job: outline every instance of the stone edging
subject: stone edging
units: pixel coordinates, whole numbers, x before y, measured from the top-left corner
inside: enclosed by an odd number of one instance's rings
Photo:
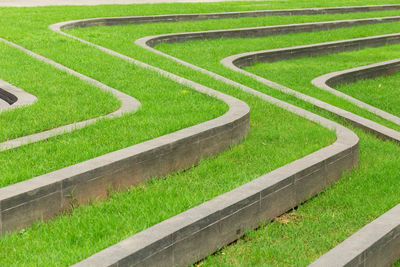
[[[7,110],[14,109],[14,108],[33,104],[37,99],[34,95],[28,93],[19,88],[8,83],[0,79],[0,100],[4,101],[5,105],[4,106],[0,105],[0,112]]]
[[[327,53],[321,49],[327,47],[328,53],[352,50],[367,46],[377,46],[399,42],[400,34],[386,35],[355,39],[288,48],[268,50],[247,53],[236,55],[226,58],[221,61],[225,66],[250,76],[263,83],[271,87],[294,95],[299,98],[309,102],[322,109],[327,110],[349,121],[355,125],[373,132],[382,138],[391,140],[400,143],[400,133],[376,123],[318,100],[243,70],[239,67],[250,65],[262,61],[267,62],[291,58],[309,56],[313,56]],[[400,257],[399,249],[400,247],[400,222],[399,217],[400,205],[397,206],[369,224],[324,255],[310,266],[385,266],[391,264]],[[398,60],[390,61],[352,69],[325,75],[327,76],[312,82],[320,88],[329,77],[338,77],[338,80],[330,81],[334,83],[345,81],[350,81],[361,77],[381,75],[388,72],[398,71]],[[348,78],[355,74],[356,77]]]
[[[378,218],[367,225],[314,262],[308,266],[313,267],[355,266],[391,266],[393,262],[400,258],[400,205],[398,205],[393,208]]]
[[[331,145],[260,177],[253,181],[149,228],[80,262],[75,266],[148,265],[160,264],[165,265],[183,265],[192,263],[215,251],[220,247],[234,241],[247,229],[254,229],[261,221],[270,220],[295,206],[321,191],[328,185],[340,178],[341,173],[345,170],[350,170],[358,163],[358,137],[345,127],[307,111],[261,93],[251,88],[236,83],[226,78],[213,73],[202,70],[211,76],[233,85],[237,85],[243,90],[310,120],[317,122],[326,127],[336,129],[337,141]],[[103,23],[102,19],[90,19],[90,24],[86,24],[87,20],[58,23],[50,26],[52,30],[69,37],[131,62],[137,63],[138,61],[109,49],[89,42],[61,31],[62,28],[72,28],[76,26],[93,26],[97,23]],[[120,23],[124,20],[116,18],[116,22],[107,17],[107,25],[115,25]],[[198,71],[197,66],[175,59],[177,61]]]
[[[351,13],[359,12],[380,11],[396,10],[400,9],[400,4],[396,4],[392,5],[381,5],[359,6],[336,7],[320,8],[289,9],[273,10],[264,10],[250,11],[232,12],[210,13],[183,14],[139,16],[112,17],[94,18],[69,21],[68,24],[62,22],[59,24],[54,24],[51,26],[54,30],[60,26],[64,29],[75,27],[108,26],[114,25],[137,24],[161,22],[171,22],[197,20],[218,19],[228,18],[249,17],[272,16],[282,16],[305,15],[330,14]]]
[[[339,51],[356,49],[366,46],[370,46],[383,45],[389,43],[400,42],[400,34],[390,34],[379,36],[353,39],[349,40],[329,42],[318,44],[306,45],[279,49],[275,49],[245,53],[228,57],[222,60],[221,63],[232,69],[250,76],[263,83],[271,87],[293,95],[301,99],[311,103],[318,107],[329,111],[342,117],[356,125],[373,132],[383,138],[400,142],[400,136],[399,132],[336,107],[296,91],[242,70],[241,67],[246,66],[262,61],[273,61],[319,54],[331,53]],[[201,39],[230,38],[261,36],[283,34],[291,32],[305,32],[317,30],[324,30],[361,25],[398,21],[400,17],[386,17],[382,18],[377,18],[345,20],[295,24],[272,26],[206,31],[183,33],[162,34],[153,36],[147,36],[134,41],[139,45],[155,53],[162,55],[189,67],[210,75],[209,71],[203,69],[166,54],[151,47],[161,43],[167,43],[182,42]],[[220,75],[219,80],[225,80]],[[236,86],[241,87],[237,82]]]
[[[155,176],[163,176],[175,171],[191,167],[196,164],[203,157],[215,155],[222,151],[239,142],[247,135],[249,128],[249,108],[247,104],[237,99],[175,75],[164,72],[163,74],[181,84],[187,85],[200,92],[218,98],[230,106],[228,112],[218,118],[190,127],[110,153],[46,174],[12,185],[0,188],[0,232],[2,233],[22,228],[28,226],[34,221],[42,218],[46,219],[54,216],[78,203],[85,203],[91,199],[106,196],[109,190],[117,190],[141,183]],[[43,61],[104,89],[109,87],[22,47],[3,39],[1,40]],[[117,94],[123,94],[117,90]],[[139,103],[136,99],[134,103]]]
[[[366,47],[371,47],[382,46],[388,44],[400,43],[400,34],[396,33],[362,38],[359,38],[330,42],[277,49],[264,50],[260,51],[244,53],[230,56],[221,60],[221,63],[227,67],[251,77],[264,84],[270,87],[289,94],[308,102],[321,109],[326,110],[348,121],[356,126],[364,129],[375,134],[382,139],[388,139],[400,143],[400,132],[394,130],[375,122],[319,100],[271,81],[259,76],[243,70],[241,67],[251,65],[257,62],[271,62],[301,57],[312,56],[360,49]]]
[[[82,80],[114,95],[121,103],[121,107],[112,113],[83,121],[62,126],[45,131],[9,140],[0,142],[0,152],[5,150],[14,149],[23,145],[40,141],[45,140],[51,137],[73,131],[90,125],[101,119],[118,117],[123,115],[128,112],[135,112],[140,106],[140,102],[134,98],[115,89],[70,69],[54,61],[39,55],[14,43],[0,37],[0,41],[22,51],[40,61],[42,61],[58,69],[66,72]],[[18,90],[20,96],[22,90]],[[13,91],[16,91],[15,87]]]
[[[382,17],[374,18],[356,19],[329,21],[302,23],[284,25],[268,26],[264,26],[244,28],[202,31],[178,33],[162,34],[151,36],[147,36],[136,40],[137,44],[143,47],[153,47],[161,43],[174,43],[208,39],[229,38],[261,37],[275,35],[279,35],[291,33],[307,32],[316,31],[329,30],[341,28],[389,22],[395,22],[400,21],[400,16],[392,16],[390,17]]]
[[[312,84],[321,89],[329,92],[347,100],[360,107],[366,109],[371,112],[376,114],[381,117],[399,125],[400,125],[400,118],[394,115],[382,110],[372,106],[359,100],[335,89],[331,87],[344,83],[350,83],[362,79],[371,79],[379,76],[388,75],[395,73],[400,71],[400,59],[395,59],[397,60],[392,60],[373,64],[330,73],[320,76],[312,80]]]

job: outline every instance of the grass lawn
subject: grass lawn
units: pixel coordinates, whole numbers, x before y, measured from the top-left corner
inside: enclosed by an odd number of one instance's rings
[[[133,42],[137,37],[174,31],[187,31],[225,27],[239,27],[318,20],[332,20],[335,16],[305,16],[299,17],[248,18],[237,20],[204,21],[79,29],[70,32],[125,54],[181,75],[210,87],[241,99],[250,105],[251,111],[251,129],[246,141],[215,158],[203,160],[198,167],[135,187],[126,192],[112,195],[108,200],[95,204],[76,208],[72,213],[61,216],[47,223],[39,222],[31,228],[0,238],[0,265],[67,265],[76,262],[141,230],[253,179],[265,173],[332,143],[335,139],[334,133],[252,96],[137,47]],[[0,153],[0,181],[3,186],[44,173],[216,117],[227,110],[224,104],[176,84],[151,72],[105,54],[95,49],[51,32],[47,27],[55,22],[88,17],[226,11],[253,9],[300,7],[311,6],[305,1],[278,3],[266,2],[259,6],[252,6],[248,3],[178,4],[142,6],[56,7],[25,9],[8,8],[0,9],[0,22],[7,27],[0,28],[0,35],[137,98],[144,105],[137,113],[111,120],[104,120],[84,129],[39,143]],[[245,264],[246,256],[254,264],[279,264],[283,263],[301,265],[314,259],[361,227],[399,202],[396,183],[400,169],[399,147],[391,142],[383,142],[355,128],[360,138],[360,168],[345,175],[341,181],[286,216],[251,233],[237,243],[246,245],[241,247],[232,246],[207,259],[204,263]],[[214,70],[253,87],[332,119],[336,118],[314,109],[311,105],[267,88],[246,77],[224,69],[218,62],[220,58],[240,50],[251,50],[255,47],[247,42],[255,40],[263,50],[281,38],[276,37],[270,42],[265,42],[267,38],[245,39],[234,50],[232,40],[218,40],[159,46],[168,52]],[[398,23],[367,26],[364,30],[341,29],[332,38],[344,38],[341,31],[349,30],[349,37],[359,32],[367,36],[377,32],[395,31]],[[342,18],[394,15],[394,12],[372,12],[368,14],[335,15]],[[305,33],[298,43],[319,40],[323,33]],[[346,1],[320,1],[312,6],[349,5]],[[337,103],[354,109],[361,114],[376,119],[372,115],[338,99]],[[372,4],[377,1],[358,1],[353,5]],[[294,43],[298,36],[289,35],[280,37],[292,38]],[[364,209],[354,210],[361,205]]]
[[[261,91],[291,103],[298,104],[299,102],[292,97],[269,88],[251,78],[221,66],[220,60],[230,55],[253,51],[278,48],[338,40],[370,36],[397,32],[400,23],[384,23],[376,25],[361,26],[324,31],[317,31],[310,33],[293,33],[285,35],[251,38],[240,38],[199,41],[191,41],[186,43],[166,44],[160,44],[156,48],[162,51],[227,77]],[[354,51],[311,58],[304,58],[268,63],[260,63],[245,69],[256,74],[316,98],[387,126],[396,130],[400,130],[400,126],[385,120],[351,103],[311,85],[311,80],[323,74],[331,72],[374,63],[400,57],[399,44],[385,47],[364,49],[359,51]],[[208,51],[200,57],[186,51],[200,51]],[[184,46],[185,52],[181,52]]]
[[[383,77],[379,77],[374,79],[370,79],[360,80],[354,83],[346,84],[341,84],[334,88],[346,94],[356,98],[375,107],[377,107],[394,115],[400,116],[400,106],[398,101],[400,93],[400,72],[392,75]]]
[[[110,113],[115,110],[120,106],[119,100],[109,92],[106,92],[77,78],[55,69],[48,65],[31,58],[30,56],[0,41],[0,78],[36,96],[38,100],[30,106],[19,108],[15,110],[0,113],[0,142],[65,125],[74,122],[80,121]]]
[[[259,230],[250,232],[236,243],[205,259],[200,265],[224,266],[229,265],[273,265],[302,266],[308,264],[366,224],[400,202],[400,195],[397,190],[400,182],[399,147],[393,143],[380,141],[358,129],[354,129],[360,138],[360,168],[346,176],[335,185],[290,213],[284,215],[272,223],[262,226]],[[246,70],[341,107],[348,109],[379,122],[383,120],[326,93],[311,85],[311,80],[320,75],[330,72],[373,63],[399,57],[399,44],[384,47],[374,48],[310,58],[304,58],[271,63],[262,63],[246,68]],[[330,31],[259,38],[227,39],[199,41],[177,44],[163,44],[156,47],[163,51],[229,77],[228,71],[219,65],[219,60],[228,55],[244,52],[332,40],[380,34],[381,30],[396,31],[387,24],[383,30],[382,25],[358,27]],[[398,75],[363,82],[373,84],[379,83],[386,88],[398,84]],[[385,103],[393,109],[397,108],[395,101],[388,103],[381,99],[375,89],[372,93],[376,102],[381,105]],[[200,57],[192,56],[197,49],[210,52]],[[250,85],[236,73],[235,80]],[[398,126],[388,122],[383,123],[398,130]],[[185,54],[180,52],[183,46],[187,49]],[[300,37],[308,38],[305,43]],[[211,55],[218,56],[211,61]],[[268,87],[262,89],[269,93]]]

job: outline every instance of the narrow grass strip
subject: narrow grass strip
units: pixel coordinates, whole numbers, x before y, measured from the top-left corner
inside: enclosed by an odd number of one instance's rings
[[[120,106],[119,100],[111,94],[84,82],[61,71],[57,70],[45,64],[34,59],[20,51],[7,45],[0,41],[0,50],[2,55],[0,59],[0,77],[12,84],[23,89],[36,96],[38,100],[30,106],[22,107],[15,110],[0,113],[0,142],[54,128],[60,126],[96,117],[110,113],[115,110]]]
[[[400,182],[398,175],[400,171],[400,151],[398,146],[390,142],[383,142],[368,134],[358,129],[350,127],[360,138],[360,166],[357,171],[346,175],[333,186],[294,210],[278,218],[274,221],[261,226],[258,230],[249,232],[234,244],[226,247],[214,255],[210,256],[198,265],[202,266],[238,266],[257,265],[280,266],[306,266],[340,243],[353,233],[400,202]]]
[[[358,81],[354,83],[342,84],[334,88],[345,93],[363,101],[373,106],[379,107],[379,108],[384,110],[397,116],[400,116],[400,106],[398,101],[398,97],[400,94],[400,73],[397,73],[390,76],[383,77],[379,77],[374,79],[366,79]]]
[[[64,64],[125,92],[135,92],[131,94],[142,101],[141,95],[138,89],[147,90],[158,83],[150,83],[152,75],[147,76],[139,72],[133,72],[129,64],[119,65],[118,61],[86,47],[82,47],[73,42],[67,41],[61,38],[56,38],[48,31],[47,26],[53,22],[66,18],[64,8],[38,8],[40,20],[35,20],[32,14],[25,20],[19,20],[23,24],[13,25],[3,20],[9,27],[8,32],[4,33],[8,36],[12,32],[12,39],[21,40],[22,44],[35,48],[36,52],[49,56]],[[24,180],[102,154],[135,143],[128,134],[124,141],[120,141],[122,137],[111,140],[105,138],[110,131],[100,127],[94,131],[102,133],[102,140],[94,149],[87,140],[94,140],[86,131],[80,132],[79,136],[84,136],[81,141],[77,141],[77,137],[72,137],[72,141],[61,146],[70,151],[81,151],[72,154],[68,153],[62,153],[56,143],[47,144],[40,150],[41,145],[33,146],[29,159],[18,155],[26,154],[29,149],[25,148],[12,156],[7,154],[2,160],[4,162],[0,176],[5,182],[1,185],[5,185]],[[104,9],[95,7],[89,12],[84,8],[72,8],[67,10],[74,10],[69,17],[104,15]],[[21,27],[26,23],[30,25],[27,29],[35,29],[35,36],[27,39]],[[115,124],[123,132],[132,132],[127,123],[122,123],[122,126]],[[106,14],[125,13],[119,7],[115,7]],[[133,6],[127,9],[132,13],[146,12],[145,9],[137,9]],[[135,55],[146,58],[153,56],[141,52],[135,48],[130,51],[139,51]],[[26,12],[16,9],[10,9],[9,16]],[[17,170],[12,162],[17,158],[22,162],[17,166],[25,166]],[[148,140],[152,135],[146,137],[140,137],[136,140]],[[116,76],[116,72],[127,72],[125,76],[120,75]],[[81,147],[85,147],[85,151],[82,156]],[[151,133],[144,129],[142,133]],[[144,77],[138,80],[134,77]],[[45,157],[46,153],[52,157]],[[35,154],[38,149],[40,153]],[[36,45],[40,43],[40,48]],[[125,141],[128,139],[133,141]]]
[[[243,83],[268,94],[291,103],[295,103],[290,97],[286,96],[282,93],[264,86],[250,78],[234,72],[225,68],[220,68],[220,60],[232,54],[237,54],[245,52],[307,44],[315,42],[321,42],[337,40],[381,34],[397,32],[398,23],[387,23],[380,25],[359,26],[351,28],[331,30],[324,32],[301,33],[259,38],[243,38],[225,39],[202,41],[193,41],[181,44],[161,44],[156,47],[162,51],[184,60],[222,75],[232,77],[233,80]],[[369,119],[396,130],[400,130],[400,126],[385,120],[342,99],[310,85],[312,79],[323,74],[330,72],[373,63],[390,59],[396,58],[397,49],[391,49],[390,54],[381,54],[373,53],[369,55],[370,60],[366,60],[364,56],[358,61],[354,59],[345,61],[346,63],[335,68],[336,61],[328,60],[327,61],[331,67],[329,70],[327,64],[321,62],[316,65],[307,64],[307,59],[301,59],[270,63],[259,63],[264,64],[263,73],[268,73],[267,77],[275,77],[272,80],[293,89],[311,96]],[[191,53],[179,53],[184,45],[186,50],[199,50],[210,51],[199,58],[194,58]],[[304,71],[304,65],[315,70],[312,75],[315,77],[307,77],[308,81],[298,84],[296,78],[300,76],[303,78],[311,72]],[[362,50],[360,53],[368,54],[370,50]],[[244,68],[252,72],[252,67]],[[282,75],[281,70],[288,69]],[[288,62],[294,62],[290,66]],[[258,75],[260,73],[253,72]]]
[[[107,201],[75,209],[71,215],[62,216],[48,223],[39,223],[31,228],[16,234],[5,236],[0,239],[1,255],[0,264],[6,265],[17,262],[21,265],[32,263],[40,265],[54,264],[59,265],[68,265],[87,257],[94,253],[152,225],[245,183],[258,176],[312,152],[336,140],[333,133],[301,118],[275,107],[268,105],[263,101],[242,93],[237,95],[250,104],[252,110],[251,131],[245,142],[213,159],[204,160],[199,166],[188,171],[178,173],[161,180],[154,180],[150,183],[133,188],[126,193],[114,194]],[[281,121],[290,121],[290,124],[282,124]]]

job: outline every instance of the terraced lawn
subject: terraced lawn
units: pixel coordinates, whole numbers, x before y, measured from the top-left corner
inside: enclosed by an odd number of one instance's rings
[[[361,26],[325,31],[317,31],[310,33],[295,33],[283,35],[253,38],[242,38],[224,39],[168,44],[160,44],[156,48],[164,52],[227,77],[290,103],[299,103],[290,96],[285,95],[274,89],[269,88],[250,78],[221,66],[220,60],[231,55],[252,51],[272,49],[339,40],[393,33],[397,32],[400,24],[396,23],[384,23],[376,25]],[[315,58],[302,58],[285,61],[281,61],[270,63],[259,63],[251,67],[247,67],[246,70],[301,92],[379,123],[399,131],[399,125],[386,121],[375,115],[361,109],[355,105],[311,85],[311,80],[321,75],[331,72],[374,63],[399,57],[398,44],[385,47],[377,48],[368,48],[362,50],[322,56]],[[193,53],[189,53],[185,51],[209,51],[196,58]],[[186,50],[182,52],[183,45]]]
[[[239,186],[257,177],[333,143],[336,139],[334,132],[221,82],[138,47],[133,41],[140,37],[162,33],[281,24],[340,19],[398,15],[398,11],[386,11],[333,15],[247,18],[73,29],[68,32],[243,100],[251,107],[251,129],[245,141],[214,158],[202,160],[199,166],[139,185],[121,193],[111,193],[107,200],[79,207],[48,222],[37,222],[30,228],[0,238],[0,265],[70,265],[174,215]],[[79,162],[220,116],[227,111],[227,106],[219,101],[171,81],[153,72],[131,64],[86,45],[51,32],[47,27],[56,22],[88,17],[229,11],[240,10],[305,7],[311,5],[306,1],[290,1],[278,3],[242,2],[203,4],[169,4],[145,6],[52,7],[28,9],[0,8],[1,36],[6,38],[137,98],[143,104],[138,112],[110,120],[104,120],[80,130],[44,141],[0,153],[0,185],[5,186]],[[399,194],[400,152],[398,144],[383,141],[347,124],[360,138],[360,166],[327,190],[292,211],[248,234],[236,243],[205,259],[200,265],[306,265],[342,241],[364,225],[400,202]],[[272,37],[210,40],[158,45],[158,49],[213,71],[263,92],[338,122],[343,123],[334,116],[316,109],[312,105],[269,88],[245,76],[226,69],[219,62],[223,57],[241,52],[332,40],[396,32],[400,23],[386,23],[322,32],[291,34]],[[384,120],[341,99],[320,91],[309,84],[312,78],[324,73],[398,57],[399,44],[332,55],[255,65],[246,69],[350,111],[398,130],[399,126]],[[46,82],[46,88],[56,87],[61,91],[72,86],[80,90],[89,87],[83,94],[102,93],[92,86],[81,87],[83,83],[68,75],[56,71],[0,43],[0,50],[36,66]],[[27,89],[38,87],[28,82],[36,75],[25,76],[15,70],[19,62],[11,62],[11,57],[3,60],[7,71],[0,72],[1,78]],[[116,107],[119,102],[104,93],[104,104],[92,111],[92,97],[82,114],[92,116]],[[394,95],[397,75],[356,83],[354,89],[369,83],[372,89],[378,83],[394,89],[389,91]],[[33,106],[0,114],[1,123],[24,116],[23,111],[36,113]],[[36,128],[26,125],[28,129],[37,131],[57,122],[62,125],[67,119],[48,118],[44,116]],[[27,133],[22,127],[4,133],[4,139]],[[312,6],[347,5],[346,1],[320,2]],[[387,104],[393,111],[397,108],[396,101]],[[357,5],[378,3],[374,1],[359,1]],[[379,105],[387,101],[383,98],[375,101]],[[56,77],[44,75],[47,71]],[[345,90],[352,84],[339,88]]]
[[[67,124],[107,114],[119,108],[120,104],[118,99],[109,93],[84,82],[74,77],[53,68],[48,65],[33,59],[24,53],[1,42],[0,43],[0,49],[1,53],[0,64],[0,77],[12,84],[36,96],[39,99],[31,106],[25,107],[9,112],[2,112],[0,116],[0,142],[7,140],[50,129]]]
[[[356,98],[375,107],[377,107],[390,113],[397,116],[400,116],[400,106],[398,101],[398,97],[400,93],[400,88],[399,84],[400,78],[400,72],[392,75],[383,77],[379,77],[374,79],[361,80],[354,83],[346,84],[342,84],[336,87],[336,89],[347,94]]]

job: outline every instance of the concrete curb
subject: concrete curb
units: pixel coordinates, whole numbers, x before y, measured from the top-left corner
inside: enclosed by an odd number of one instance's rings
[[[400,142],[400,133],[394,130],[381,125],[308,96],[278,84],[242,70],[241,67],[253,64],[260,61],[273,61],[302,56],[326,53],[324,49],[331,53],[337,51],[356,49],[365,46],[375,46],[390,43],[400,42],[400,34],[392,34],[373,37],[362,38],[340,41],[286,48],[245,53],[228,57],[222,60],[221,63],[230,68],[250,76],[263,83],[271,87],[293,95],[301,99],[311,103],[318,107],[329,111],[351,122],[356,125],[374,133],[383,138]],[[292,32],[307,32],[317,30],[324,30],[361,25],[398,21],[400,17],[386,17],[382,18],[359,19],[296,24],[272,26],[210,31],[204,31],[184,33],[163,34],[152,36],[147,36],[134,41],[139,45],[155,53],[162,55],[189,67],[210,75],[210,72],[166,54],[151,47],[163,42],[170,43],[204,39],[231,38],[273,35],[284,34]],[[241,87],[239,84],[230,82],[230,84]],[[224,80],[220,75],[217,79]]]
[[[272,16],[281,16],[304,15],[329,14],[351,13],[358,12],[381,11],[396,10],[400,9],[400,4],[394,5],[381,5],[359,6],[336,7],[320,8],[289,9],[273,10],[264,10],[250,11],[232,12],[210,13],[184,14],[161,15],[145,16],[108,17],[100,18],[81,19],[58,24],[58,23],[51,26],[54,30],[60,27],[64,29],[67,29],[71,27],[77,27],[106,26],[116,25],[133,24],[153,23],[158,22],[171,22],[197,20],[217,19],[230,18],[249,17]]]
[[[290,94],[309,102],[322,109],[327,110],[351,122],[355,125],[372,132],[384,139],[390,139],[400,144],[400,133],[381,125],[308,96],[243,70],[239,67],[252,65],[256,62],[281,60],[298,57],[313,56],[321,54],[351,50],[369,46],[377,46],[399,42],[400,34],[393,34],[371,37],[303,46],[246,53],[232,56],[221,61],[225,66],[250,76],[271,87]],[[399,218],[400,204],[366,226],[309,266],[389,266],[400,257],[400,222]],[[372,77],[394,71],[398,71],[398,60],[384,62],[329,74],[317,78],[312,83],[318,87],[323,87],[325,82],[335,83],[357,79],[363,77]],[[388,119],[387,115],[370,108],[375,113]],[[327,51],[321,49],[327,47]]]
[[[275,35],[281,35],[291,33],[307,32],[327,30],[365,25],[400,21],[400,16],[393,16],[391,17],[384,17],[361,19],[356,19],[332,21],[314,22],[272,26],[267,26],[244,28],[205,31],[189,32],[179,33],[163,34],[151,36],[147,36],[136,40],[135,42],[139,45],[146,48],[155,46],[161,43],[174,43],[208,39],[231,38],[261,37]]]
[[[18,107],[30,105],[34,103],[37,99],[37,97],[24,91],[23,90],[4,81],[0,79],[0,100],[4,101],[4,105],[0,105],[0,112],[7,110],[13,109]]]
[[[399,125],[400,125],[400,118],[394,115],[363,102],[357,99],[332,88],[338,84],[354,82],[361,79],[371,79],[380,76],[393,74],[394,73],[400,71],[400,59],[395,59],[397,60],[392,60],[369,65],[330,73],[320,76],[312,80],[312,84],[321,89],[329,92],[347,100],[360,107],[366,109],[371,112],[383,118]]]
[[[367,225],[324,255],[310,265],[311,267],[357,266],[371,267],[380,266],[391,266],[393,262],[400,258],[400,205],[398,205],[393,208],[378,218]]]
[[[400,34],[394,34],[380,35],[371,37],[359,38],[330,42],[277,49],[266,50],[244,53],[227,57],[220,62],[227,67],[251,77],[264,84],[270,87],[289,94],[308,102],[319,108],[330,112],[342,118],[356,126],[373,133],[381,138],[391,140],[400,143],[400,132],[389,128],[375,122],[367,119],[304,94],[243,70],[242,67],[251,65],[257,62],[272,62],[280,60],[333,53],[360,49],[366,47],[376,47],[400,42]]]
[[[240,187],[147,229],[80,262],[75,266],[98,266],[127,265],[131,266],[152,265],[183,265],[195,262],[241,236],[246,229],[253,229],[263,221],[272,219],[299,204],[322,190],[328,185],[340,178],[341,173],[346,170],[351,170],[358,163],[358,137],[345,127],[307,111],[261,93],[251,88],[236,83],[222,76],[200,69],[211,76],[232,85],[237,85],[240,89],[253,94],[271,103],[279,106],[331,129],[336,129],[338,141],[331,145],[278,169]],[[52,30],[69,37],[131,62],[138,61],[111,50],[65,33],[61,31],[62,28],[87,27],[104,23],[103,19],[91,19],[89,24],[87,20],[58,23],[50,26]],[[122,19],[113,20],[107,18],[107,25],[114,25],[124,23]],[[174,60],[199,71],[199,68],[181,60],[173,58]]]
[[[0,152],[3,151],[16,148],[27,144],[45,140],[49,138],[82,128],[94,123],[101,119],[118,117],[123,115],[128,112],[135,112],[140,106],[140,102],[134,98],[115,89],[70,69],[49,59],[39,55],[14,43],[0,37],[0,41],[20,50],[36,59],[44,62],[58,69],[68,73],[103,90],[111,93],[121,101],[121,107],[112,113],[83,121],[62,126],[45,131],[5,141],[0,143]],[[18,94],[21,95],[21,91],[20,89]]]
[[[163,72],[164,76],[168,77],[179,83],[189,86],[198,91],[220,99],[229,105],[229,111],[218,118],[120,150],[80,163],[9,186],[0,188],[0,233],[19,229],[28,226],[34,221],[42,218],[46,219],[55,216],[61,211],[71,208],[72,204],[85,203],[94,198],[106,196],[109,190],[119,190],[145,181],[154,176],[163,176],[171,172],[191,167],[204,157],[213,156],[239,142],[247,135],[249,128],[249,107],[243,102],[234,98],[167,72]],[[111,88],[24,48],[3,39],[7,43],[39,59],[80,78],[101,87]],[[140,103],[130,96],[126,101],[133,99],[135,103]],[[123,94],[117,90],[117,94]]]

